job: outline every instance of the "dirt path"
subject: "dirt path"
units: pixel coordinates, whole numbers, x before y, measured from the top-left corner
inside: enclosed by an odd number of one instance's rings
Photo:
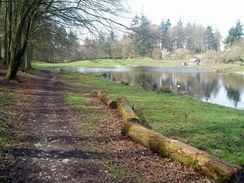
[[[96,98],[87,98],[87,93],[91,90],[85,86],[81,89],[73,84],[76,82],[73,77],[68,83],[62,84],[57,80],[56,75],[48,72],[44,72],[38,75],[22,74],[24,83],[20,84],[6,83],[1,80],[1,72],[0,75],[0,85],[19,94],[19,101],[9,109],[9,122],[15,124],[13,128],[13,138],[20,142],[12,148],[10,152],[16,160],[9,172],[8,177],[9,182],[18,183],[46,182],[51,183],[67,182],[78,183],[88,182],[97,183],[108,183],[112,182],[131,183],[142,182],[169,183],[207,183],[215,182],[210,179],[179,163],[161,157],[140,145],[130,141],[127,137],[121,137],[120,130],[122,123],[117,112],[107,108],[100,103]],[[66,103],[64,92],[66,88],[75,93],[82,94],[88,103],[83,109],[75,109]],[[92,128],[88,134],[84,133],[84,126]],[[100,115],[105,117],[99,118]]]
[[[23,107],[22,115],[19,119],[22,123],[21,129],[23,132],[21,139],[26,145],[12,150],[13,155],[17,158],[17,162],[12,168],[10,172],[10,178],[11,182],[53,182],[103,182],[107,177],[102,167],[92,160],[106,156],[103,154],[95,154],[91,152],[81,143],[80,138],[75,135],[69,126],[72,118],[72,114],[65,102],[64,97],[64,92],[61,86],[57,81],[54,75],[47,72],[44,73],[44,77],[33,93],[26,94],[25,101],[22,101],[19,107]]]

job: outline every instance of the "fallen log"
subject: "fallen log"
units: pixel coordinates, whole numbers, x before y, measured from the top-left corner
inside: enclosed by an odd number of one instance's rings
[[[133,110],[132,107],[126,97],[122,97],[117,99],[117,106],[118,110],[121,115],[123,120],[126,122],[134,122],[141,123],[138,117]]]
[[[157,133],[146,128],[137,123],[131,122],[127,122],[129,123],[125,123],[122,129],[122,134],[127,136],[133,140],[147,147],[156,152],[157,152],[166,157],[169,157],[186,165],[188,165],[197,170],[215,179],[220,182],[242,182],[244,177],[243,169],[237,166],[230,165],[230,164],[218,158],[211,156],[207,152],[199,150],[177,140],[170,139],[161,135],[161,134]]]
[[[103,91],[100,90],[93,93],[95,94],[92,94],[101,100],[101,101],[111,108],[115,109],[116,107],[117,109],[117,103],[116,101],[112,99],[112,97],[108,95],[108,94]]]

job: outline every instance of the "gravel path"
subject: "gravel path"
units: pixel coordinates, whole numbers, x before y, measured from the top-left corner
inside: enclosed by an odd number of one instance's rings
[[[18,106],[24,108],[19,119],[22,123],[22,130],[24,134],[21,139],[27,145],[12,150],[13,154],[17,159],[17,161],[10,171],[10,176],[11,182],[36,182],[48,182],[52,183],[57,182],[104,182],[107,177],[102,167],[94,160],[107,156],[104,154],[97,154],[89,151],[86,147],[74,133],[70,127],[72,116],[69,108],[66,104],[64,98],[64,92],[61,86],[57,81],[53,74],[45,72],[44,77],[40,82],[35,90],[37,92],[28,92],[31,94],[26,94],[25,101],[22,101],[20,105],[24,103],[26,106]]]

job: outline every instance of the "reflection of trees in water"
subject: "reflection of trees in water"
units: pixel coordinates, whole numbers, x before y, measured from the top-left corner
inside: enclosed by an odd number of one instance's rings
[[[192,73],[170,72],[154,72],[146,70],[134,70],[136,71],[120,72],[115,72],[107,73],[104,77],[108,78],[113,81],[118,81],[127,84],[134,84],[139,86],[145,89],[152,89],[153,91],[157,91],[167,93],[179,93],[185,95],[193,96],[197,98],[209,100],[210,96],[214,101],[214,97],[219,95],[220,88],[225,88],[227,94],[228,100],[233,101],[235,108],[241,100],[241,92],[243,92],[243,86],[244,79],[239,78],[231,75],[217,75],[214,73]]]
[[[184,94],[184,95],[197,96],[200,98],[204,98],[209,99],[211,95],[211,94],[216,95],[218,93],[219,87],[218,82],[218,78],[214,77],[215,76],[207,73],[190,73],[192,74],[186,73],[164,73],[160,76],[160,80],[162,91],[166,91],[169,90],[172,92]]]
[[[128,84],[133,84],[134,78],[134,73],[132,72],[110,72],[112,73],[108,73],[107,76],[108,79],[113,81],[117,81]]]
[[[125,83],[131,84],[135,84],[145,89],[151,89],[157,91],[169,93],[169,92],[176,93],[180,93],[186,95],[194,96],[200,98],[204,98],[207,100],[212,96],[216,96],[219,90],[220,85],[219,82],[219,77],[216,76],[216,74],[208,73],[175,73],[173,72],[169,73],[151,72],[144,70],[142,71],[125,72],[111,73],[107,73],[107,78],[114,81],[119,81]],[[232,78],[223,78],[224,82],[227,82],[225,86],[227,93],[229,99],[234,101],[235,107],[240,100],[240,91],[230,86],[231,84]],[[226,81],[230,81],[230,83]]]
[[[241,75],[233,75],[229,74],[227,75],[223,75],[223,80],[226,86],[230,87],[236,90],[239,90],[240,88],[244,89],[244,77]]]
[[[153,74],[146,71],[141,71],[143,72],[140,72],[136,74],[134,80],[135,78],[135,83],[140,86],[144,89],[153,89],[154,91],[157,90],[157,86],[158,88],[156,81],[153,77]]]
[[[168,75],[161,74],[163,75],[159,76],[158,85],[159,83],[158,91],[166,93],[171,93],[172,91],[173,82],[172,78],[172,74],[170,73],[166,74]]]
[[[144,71],[125,72],[113,73],[109,73],[108,76],[109,79],[115,81],[119,81],[123,83],[132,83],[140,86],[145,89],[151,89],[154,91],[158,91],[168,93],[170,92],[175,93],[180,93],[185,95],[196,96],[200,98],[204,98],[209,99],[210,96],[217,93],[219,89],[218,83],[218,79],[215,75],[207,73],[170,73],[150,72],[143,70]]]
[[[204,83],[203,86],[203,90],[204,94],[203,94],[206,100],[208,101],[209,97],[210,99],[211,94],[215,93],[215,96],[217,92],[213,92],[219,90],[217,89],[218,87],[218,83],[215,79],[213,82],[208,83]]]
[[[230,75],[225,75],[223,76],[223,80],[225,84],[225,89],[227,93],[227,98],[228,96],[229,100],[233,101],[235,107],[237,107],[238,104],[241,100],[241,92],[243,89],[244,80],[243,76],[239,75],[232,75],[228,74]]]
[[[237,105],[240,100],[240,93],[238,89],[234,89],[231,87],[225,86],[225,90],[226,88],[228,98],[234,102],[234,106],[237,107]]]
[[[209,73],[198,73],[194,76],[191,76],[188,81],[188,85],[192,86],[191,87],[189,90],[190,95],[198,96],[200,98],[204,98],[207,100],[209,99],[211,95],[216,95],[218,92],[219,91],[218,78],[217,78],[213,75]]]

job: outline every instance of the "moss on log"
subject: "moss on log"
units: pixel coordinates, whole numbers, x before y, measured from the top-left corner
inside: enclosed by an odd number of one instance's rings
[[[111,96],[109,96],[106,92],[99,90],[101,91],[97,91],[92,94],[92,95],[97,97],[104,103],[111,108],[115,109],[116,107],[117,109],[117,102],[114,100],[113,100]]]
[[[141,123],[138,117],[133,110],[132,107],[126,97],[122,97],[117,99],[117,105],[119,112],[120,113],[122,117],[125,122],[134,122]]]
[[[240,167],[231,165],[224,161],[210,155],[207,152],[199,150],[177,140],[170,139],[159,134],[146,128],[137,123],[129,122],[124,124],[122,131],[122,135],[126,135],[135,141],[166,157],[169,157],[182,163],[190,166],[195,169],[200,171],[208,176],[212,177],[220,182],[239,182],[238,180],[242,181],[243,175],[243,171]]]

